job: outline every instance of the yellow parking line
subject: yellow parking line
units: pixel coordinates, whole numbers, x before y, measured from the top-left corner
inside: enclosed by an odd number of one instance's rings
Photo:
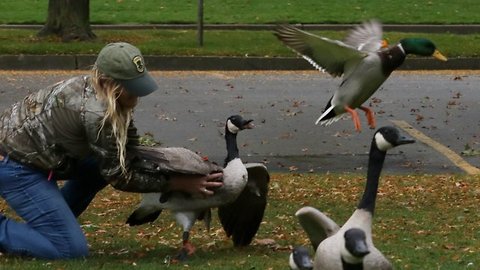
[[[391,120],[394,124],[408,133],[413,137],[424,143],[428,145],[443,155],[455,164],[455,165],[469,174],[480,174],[480,169],[475,167],[471,165],[460,156],[450,149],[427,136],[423,133],[416,129],[406,122],[402,120]]]

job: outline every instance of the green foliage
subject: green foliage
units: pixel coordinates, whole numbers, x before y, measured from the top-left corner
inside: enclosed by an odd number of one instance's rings
[[[368,1],[350,0],[339,1],[331,0],[273,0],[269,1],[259,0],[205,0],[204,5],[204,18],[206,23],[252,23],[256,24],[277,22],[304,23],[357,23],[370,18],[377,18],[386,23],[410,23],[467,24],[480,23],[477,6],[478,0],[462,0],[458,1],[440,0],[423,1],[409,0],[398,1],[390,0],[372,0]],[[96,0],[90,2],[90,10],[91,22],[95,24],[142,23],[194,23],[197,18],[197,1],[185,0],[168,1],[148,0]],[[1,0],[0,5],[0,23],[44,23],[47,14],[48,0]]]
[[[139,137],[139,144],[143,146],[157,146],[161,145],[161,143],[155,140],[153,134],[149,133],[145,133],[144,135]]]
[[[414,0],[393,1],[389,0],[360,1],[356,0],[339,1],[297,0],[282,1],[278,0],[269,1],[253,0],[242,1],[225,0],[204,0],[204,15],[205,23],[237,23],[252,24],[275,23],[356,23],[373,18],[379,18],[382,22],[395,24],[416,23],[460,24],[480,23],[477,9],[471,7],[477,6],[477,0],[450,1],[444,0],[419,2]],[[99,38],[92,42],[77,42],[63,43],[56,38],[40,39],[36,37],[37,30],[4,30],[0,31],[0,54],[96,54],[106,42],[123,41],[131,42],[139,46],[145,55],[248,56],[272,57],[279,56],[291,56],[295,55],[278,41],[270,31],[220,31],[208,30],[204,32],[204,47],[197,46],[197,32],[193,30],[93,30]],[[100,0],[90,2],[91,24],[126,24],[195,23],[197,19],[197,1],[184,0],[172,1],[142,0]],[[474,57],[479,55],[480,34],[467,35],[437,34],[385,33],[386,38],[393,44],[403,37],[420,36],[432,39],[447,57]],[[18,0],[16,1],[0,1],[0,24],[42,24],[46,20],[48,0]],[[316,32],[331,38],[342,39],[346,32]]]
[[[204,47],[198,47],[196,40],[196,30],[96,30],[97,40],[90,42],[74,42],[64,43],[55,38],[40,39],[35,36],[36,30],[8,30],[2,29],[0,33],[0,54],[96,54],[107,42],[124,41],[132,43],[141,49],[144,55],[217,56],[249,56],[266,57],[295,56],[295,54],[275,38],[271,31],[245,31],[241,30],[233,31],[204,31]],[[440,51],[448,57],[460,57],[479,56],[480,48],[480,34],[465,35],[445,34],[422,34],[389,32],[384,34],[390,43],[394,43],[402,38],[419,36],[431,39],[437,46]],[[323,32],[315,31],[316,34],[336,39],[341,39],[345,36],[345,32],[339,32],[327,31]]]
[[[465,150],[461,151],[461,154],[464,156],[476,156],[480,155],[480,150],[476,149],[474,149],[467,143],[465,146]]]

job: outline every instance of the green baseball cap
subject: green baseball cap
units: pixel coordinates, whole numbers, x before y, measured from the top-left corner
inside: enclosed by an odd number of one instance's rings
[[[139,49],[129,43],[121,42],[107,44],[99,53],[95,63],[98,70],[116,80],[126,89],[129,94],[140,97],[148,95],[158,89],[158,85],[146,69],[144,60]]]

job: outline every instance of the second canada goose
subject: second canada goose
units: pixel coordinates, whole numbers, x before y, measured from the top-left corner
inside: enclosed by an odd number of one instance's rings
[[[211,216],[210,209],[218,207],[219,218],[227,236],[231,236],[235,246],[244,246],[250,244],[258,229],[263,218],[264,211],[266,207],[269,178],[269,174],[266,167],[259,163],[251,163],[243,164],[239,156],[236,137],[239,131],[252,128],[252,120],[246,120],[237,114],[227,119],[225,127],[225,137],[227,153],[223,170],[223,186],[215,190],[212,196],[205,198],[196,198],[180,193],[170,193],[165,199],[165,194],[155,193],[142,194],[142,200],[139,206],[130,216],[126,222],[130,225],[139,225],[154,221],[160,214],[163,209],[168,209],[173,212],[177,221],[183,228],[183,247],[177,259],[184,260],[196,250],[189,240],[189,232],[197,219],[204,219],[208,229]]]
[[[312,207],[304,207],[297,211],[296,215],[309,238],[316,251],[314,259],[314,269],[327,269],[334,270],[357,269],[374,269],[383,270],[392,269],[392,265],[384,255],[374,246],[372,238],[372,224],[380,175],[382,170],[387,150],[399,145],[413,143],[414,140],[400,135],[400,132],[394,127],[382,127],[376,131],[372,140],[369,156],[367,178],[363,195],[353,214],[341,228],[327,216],[316,209]]]
[[[302,246],[296,246],[298,247],[294,247],[290,255],[289,260],[289,265],[291,270],[309,270],[313,269],[313,264],[311,259],[309,255],[308,249]]]

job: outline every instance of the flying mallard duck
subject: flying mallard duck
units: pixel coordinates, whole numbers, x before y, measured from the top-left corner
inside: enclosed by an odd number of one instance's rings
[[[328,125],[338,120],[346,112],[350,113],[357,131],[361,130],[360,120],[355,109],[359,108],[366,113],[369,126],[373,129],[376,125],[373,111],[369,108],[362,105],[382,84],[388,78],[390,74],[402,64],[409,53],[422,56],[432,56],[441,61],[447,61],[446,57],[441,54],[430,40],[422,38],[404,38],[397,44],[389,48],[383,48],[382,31],[380,22],[373,20],[364,23],[350,32],[344,41],[333,40],[306,32],[289,25],[281,26],[276,30],[275,34],[279,40],[299,54],[316,68],[322,71],[326,71],[334,77],[344,75],[342,82],[329,101],[322,115],[317,119],[316,124]]]

